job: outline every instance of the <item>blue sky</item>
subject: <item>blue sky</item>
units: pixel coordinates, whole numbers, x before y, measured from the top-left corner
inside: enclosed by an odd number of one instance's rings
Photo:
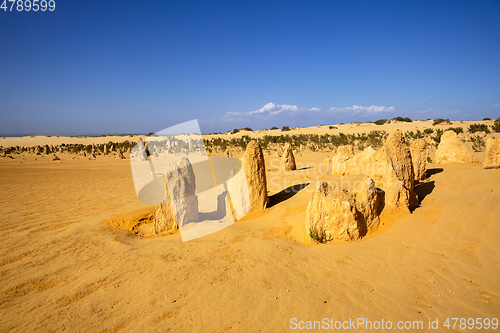
[[[147,133],[197,118],[203,133],[221,131],[248,126],[258,129],[274,126],[308,126],[408,116],[414,119],[438,118],[467,119],[497,118],[500,114],[500,1],[161,1],[56,1],[56,10],[52,12],[0,12],[1,63],[0,86],[0,133]]]

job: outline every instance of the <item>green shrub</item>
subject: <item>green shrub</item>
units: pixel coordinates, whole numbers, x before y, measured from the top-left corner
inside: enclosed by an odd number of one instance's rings
[[[449,119],[448,119],[436,118],[438,119],[434,119],[433,124],[434,126],[440,124],[444,122],[447,123],[451,123]]]
[[[492,119],[488,117],[487,117],[482,119],[484,120],[482,121],[488,121]]]
[[[473,144],[472,147],[475,152],[479,152],[484,151],[485,147],[485,142],[483,138],[477,136],[473,136],[472,135],[471,140]]]
[[[427,128],[423,130],[424,134],[431,134],[433,133],[433,129],[431,128]]]
[[[412,139],[419,139],[424,137],[423,133],[420,130],[416,129],[418,130],[414,133],[413,131],[409,131],[405,133],[405,137],[407,140]]]
[[[483,124],[471,124],[469,127],[468,131],[471,133],[474,133],[483,131],[486,133],[490,133],[490,132],[487,125]]]
[[[493,131],[499,133],[500,131],[500,117],[498,118],[494,121],[494,125],[491,126]]]
[[[244,129],[243,127],[243,130],[248,131],[253,131],[253,129],[249,127],[245,127]]]
[[[391,120],[394,120],[404,122],[412,122],[412,120],[408,117],[404,117],[404,118],[400,116],[394,118]]]
[[[332,126],[329,126],[329,129],[334,129],[336,127]]]
[[[234,129],[230,132],[233,134],[235,134],[239,132],[241,131],[238,129]]]
[[[290,128],[287,126],[283,126],[281,130],[282,131],[290,131]]]
[[[275,126],[274,125],[271,129],[270,127],[270,130],[276,130],[279,128]]]
[[[427,158],[427,162],[430,163],[432,163],[432,159],[428,156]]]
[[[458,134],[463,133],[463,128],[461,127],[452,127],[448,129],[451,130]]]
[[[435,136],[431,138],[435,141],[435,142],[439,144],[441,139],[441,137],[444,132],[442,129],[437,129],[436,132]]]
[[[389,120],[385,119],[380,119],[374,122],[376,125],[382,125],[384,124]]]
[[[325,243],[327,240],[326,232],[324,230],[318,231],[320,230],[315,230],[309,229],[309,236],[314,240],[321,243]]]

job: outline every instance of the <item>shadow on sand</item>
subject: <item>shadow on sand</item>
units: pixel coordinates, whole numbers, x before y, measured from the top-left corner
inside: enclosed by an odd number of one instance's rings
[[[417,195],[419,205],[420,205],[424,198],[432,192],[435,187],[435,182],[433,181],[428,181],[430,182],[421,183],[415,186],[415,191]]]
[[[430,177],[432,175],[443,172],[443,168],[434,168],[430,169],[427,169],[426,172],[427,177]]]
[[[305,183],[301,184],[293,185],[269,197],[269,203],[267,207],[269,208],[279,203],[289,199],[299,192],[301,190],[310,184],[311,183]]]

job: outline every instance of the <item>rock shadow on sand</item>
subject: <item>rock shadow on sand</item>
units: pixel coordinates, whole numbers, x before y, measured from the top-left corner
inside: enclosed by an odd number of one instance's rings
[[[415,191],[417,195],[419,206],[426,196],[430,194],[434,190],[435,186],[435,182],[433,181],[428,181],[430,182],[421,183],[415,186]]]
[[[444,169],[442,168],[434,168],[430,169],[427,169],[426,172],[426,176],[429,177],[435,174],[437,174],[443,172]]]
[[[269,208],[279,203],[289,199],[299,192],[300,191],[309,185],[311,183],[305,183],[301,184],[293,185],[269,197],[269,202],[267,207]]]

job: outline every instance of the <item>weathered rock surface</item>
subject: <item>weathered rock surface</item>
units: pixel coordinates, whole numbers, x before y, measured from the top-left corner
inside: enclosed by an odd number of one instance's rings
[[[180,228],[190,222],[198,222],[198,198],[195,193],[196,189],[196,180],[192,165],[187,157],[182,157],[180,160],[175,162],[166,169],[164,176],[166,187],[166,199],[165,204],[169,203],[172,207],[176,218],[177,224]],[[160,227],[155,226],[155,230],[160,230]]]
[[[334,190],[327,182],[321,181],[317,186],[312,195],[307,208],[306,215],[306,231],[315,241],[324,242],[334,240],[355,240],[360,238],[360,229],[362,229],[353,197],[347,193],[340,190]]]
[[[322,242],[334,240],[343,240],[347,241],[356,240],[364,236],[369,230],[378,225],[379,220],[378,218],[384,206],[383,193],[375,188],[375,183],[370,177],[365,177],[362,181],[356,182],[356,185],[348,191],[344,189],[332,188],[328,183],[323,181],[318,184],[315,190],[312,194],[306,212],[306,230],[311,237],[317,241]]]
[[[390,133],[381,149],[374,154],[372,160],[372,165],[366,166],[366,174],[370,177],[375,180],[377,187],[385,190],[385,205],[389,207],[396,208],[412,209],[418,205],[417,197],[414,188],[414,181],[415,177],[413,167],[410,150],[407,146],[403,135],[397,128]]]
[[[382,211],[385,205],[384,198],[384,192],[376,188],[374,180],[367,176],[363,180],[355,183],[350,191],[350,192],[354,197],[357,210],[361,214],[360,218],[363,232],[369,230],[378,225],[378,218]]]
[[[460,140],[457,135],[454,131],[447,131],[442,134],[440,143],[439,143],[436,154],[436,163],[440,164],[445,163],[479,163],[479,160],[474,156],[472,152],[463,141]]]
[[[330,162],[332,166],[332,174],[337,175],[344,175],[348,174],[348,161],[355,156],[354,149],[352,145],[346,145],[342,146],[339,146],[335,155],[331,158]]]
[[[424,139],[417,139],[412,143],[410,148],[411,152],[413,168],[415,176],[415,180],[420,181],[426,178],[426,167],[427,159],[429,155],[429,151],[427,143]]]
[[[164,232],[173,232],[179,228],[177,222],[174,211],[172,206],[169,202],[167,203],[163,203],[158,205],[153,215],[153,221],[154,232],[157,234]]]
[[[291,146],[288,142],[285,146],[281,161],[281,170],[285,171],[289,171],[296,170],[296,165],[295,158]]]
[[[486,153],[485,157],[484,168],[487,169],[500,168],[500,139],[496,139],[490,138],[487,142],[486,149]]]
[[[104,144],[103,153],[104,155],[108,155],[109,153],[108,147],[107,144]]]
[[[369,168],[373,166],[373,157],[376,152],[372,147],[367,147],[361,152],[346,161],[346,166],[345,173],[346,175],[365,174],[365,175],[369,173]]]
[[[45,145],[44,148],[44,154],[46,155],[50,154],[50,149],[48,145]]]
[[[267,183],[265,171],[265,162],[261,147],[255,140],[251,140],[248,144],[242,159],[243,168],[245,173],[248,187],[249,200],[250,204],[249,212],[261,210],[265,209],[269,200],[267,192]]]

